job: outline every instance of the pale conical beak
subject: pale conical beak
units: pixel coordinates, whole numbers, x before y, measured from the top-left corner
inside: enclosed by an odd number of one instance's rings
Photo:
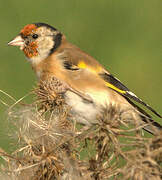
[[[13,46],[20,46],[20,48],[24,47],[24,41],[20,35],[19,35],[16,37],[8,43],[8,45]]]

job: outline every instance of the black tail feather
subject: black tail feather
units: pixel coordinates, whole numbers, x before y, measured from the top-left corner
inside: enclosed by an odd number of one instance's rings
[[[151,111],[157,116],[160,118],[162,118],[162,116],[158,113],[150,106],[137,97],[135,96],[131,96],[131,95],[127,93],[127,96],[131,98],[135,101],[143,105],[149,109]],[[126,98],[127,98],[127,97],[126,96]]]
[[[125,97],[124,97],[139,113],[140,116],[143,121],[149,125],[145,125],[147,126],[143,128],[144,130],[150,133],[155,135],[156,134],[158,133],[156,132],[162,131],[162,125],[161,125],[153,120],[151,116],[145,111],[130,100],[129,98]],[[152,129],[151,127],[152,125]]]

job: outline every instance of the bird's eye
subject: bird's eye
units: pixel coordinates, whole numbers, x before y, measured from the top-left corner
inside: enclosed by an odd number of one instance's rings
[[[32,38],[37,39],[38,38],[38,34],[34,34],[33,33]]]

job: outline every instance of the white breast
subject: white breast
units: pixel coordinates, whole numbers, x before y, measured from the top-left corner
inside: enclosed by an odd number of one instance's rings
[[[95,104],[82,99],[81,97],[74,93],[70,91],[67,91],[65,94],[65,100],[68,105],[72,108],[71,110],[72,116],[73,114],[76,121],[81,123],[83,124],[90,125],[91,123],[95,123],[96,121],[96,117],[98,113],[98,111],[97,107],[94,105]]]
[[[97,122],[97,116],[100,115],[103,106],[101,105],[105,104],[106,105],[105,101],[105,97],[103,100],[103,97],[98,99],[98,101],[102,101],[102,104],[101,102],[93,103],[95,102],[90,102],[85,100],[81,97],[74,93],[70,91],[67,91],[65,94],[65,100],[68,105],[72,108],[71,111],[71,112],[74,116],[76,121],[84,124],[89,125]],[[92,98],[92,99],[95,98],[97,97],[93,97]],[[94,93],[93,96],[95,96],[95,95]],[[97,93],[96,95],[97,96]]]

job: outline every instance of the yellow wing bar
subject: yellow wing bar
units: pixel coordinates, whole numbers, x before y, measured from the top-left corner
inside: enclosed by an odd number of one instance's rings
[[[105,82],[106,86],[107,86],[112,89],[122,94],[126,94],[126,91],[120,89],[116,87],[112,84],[107,82]]]

